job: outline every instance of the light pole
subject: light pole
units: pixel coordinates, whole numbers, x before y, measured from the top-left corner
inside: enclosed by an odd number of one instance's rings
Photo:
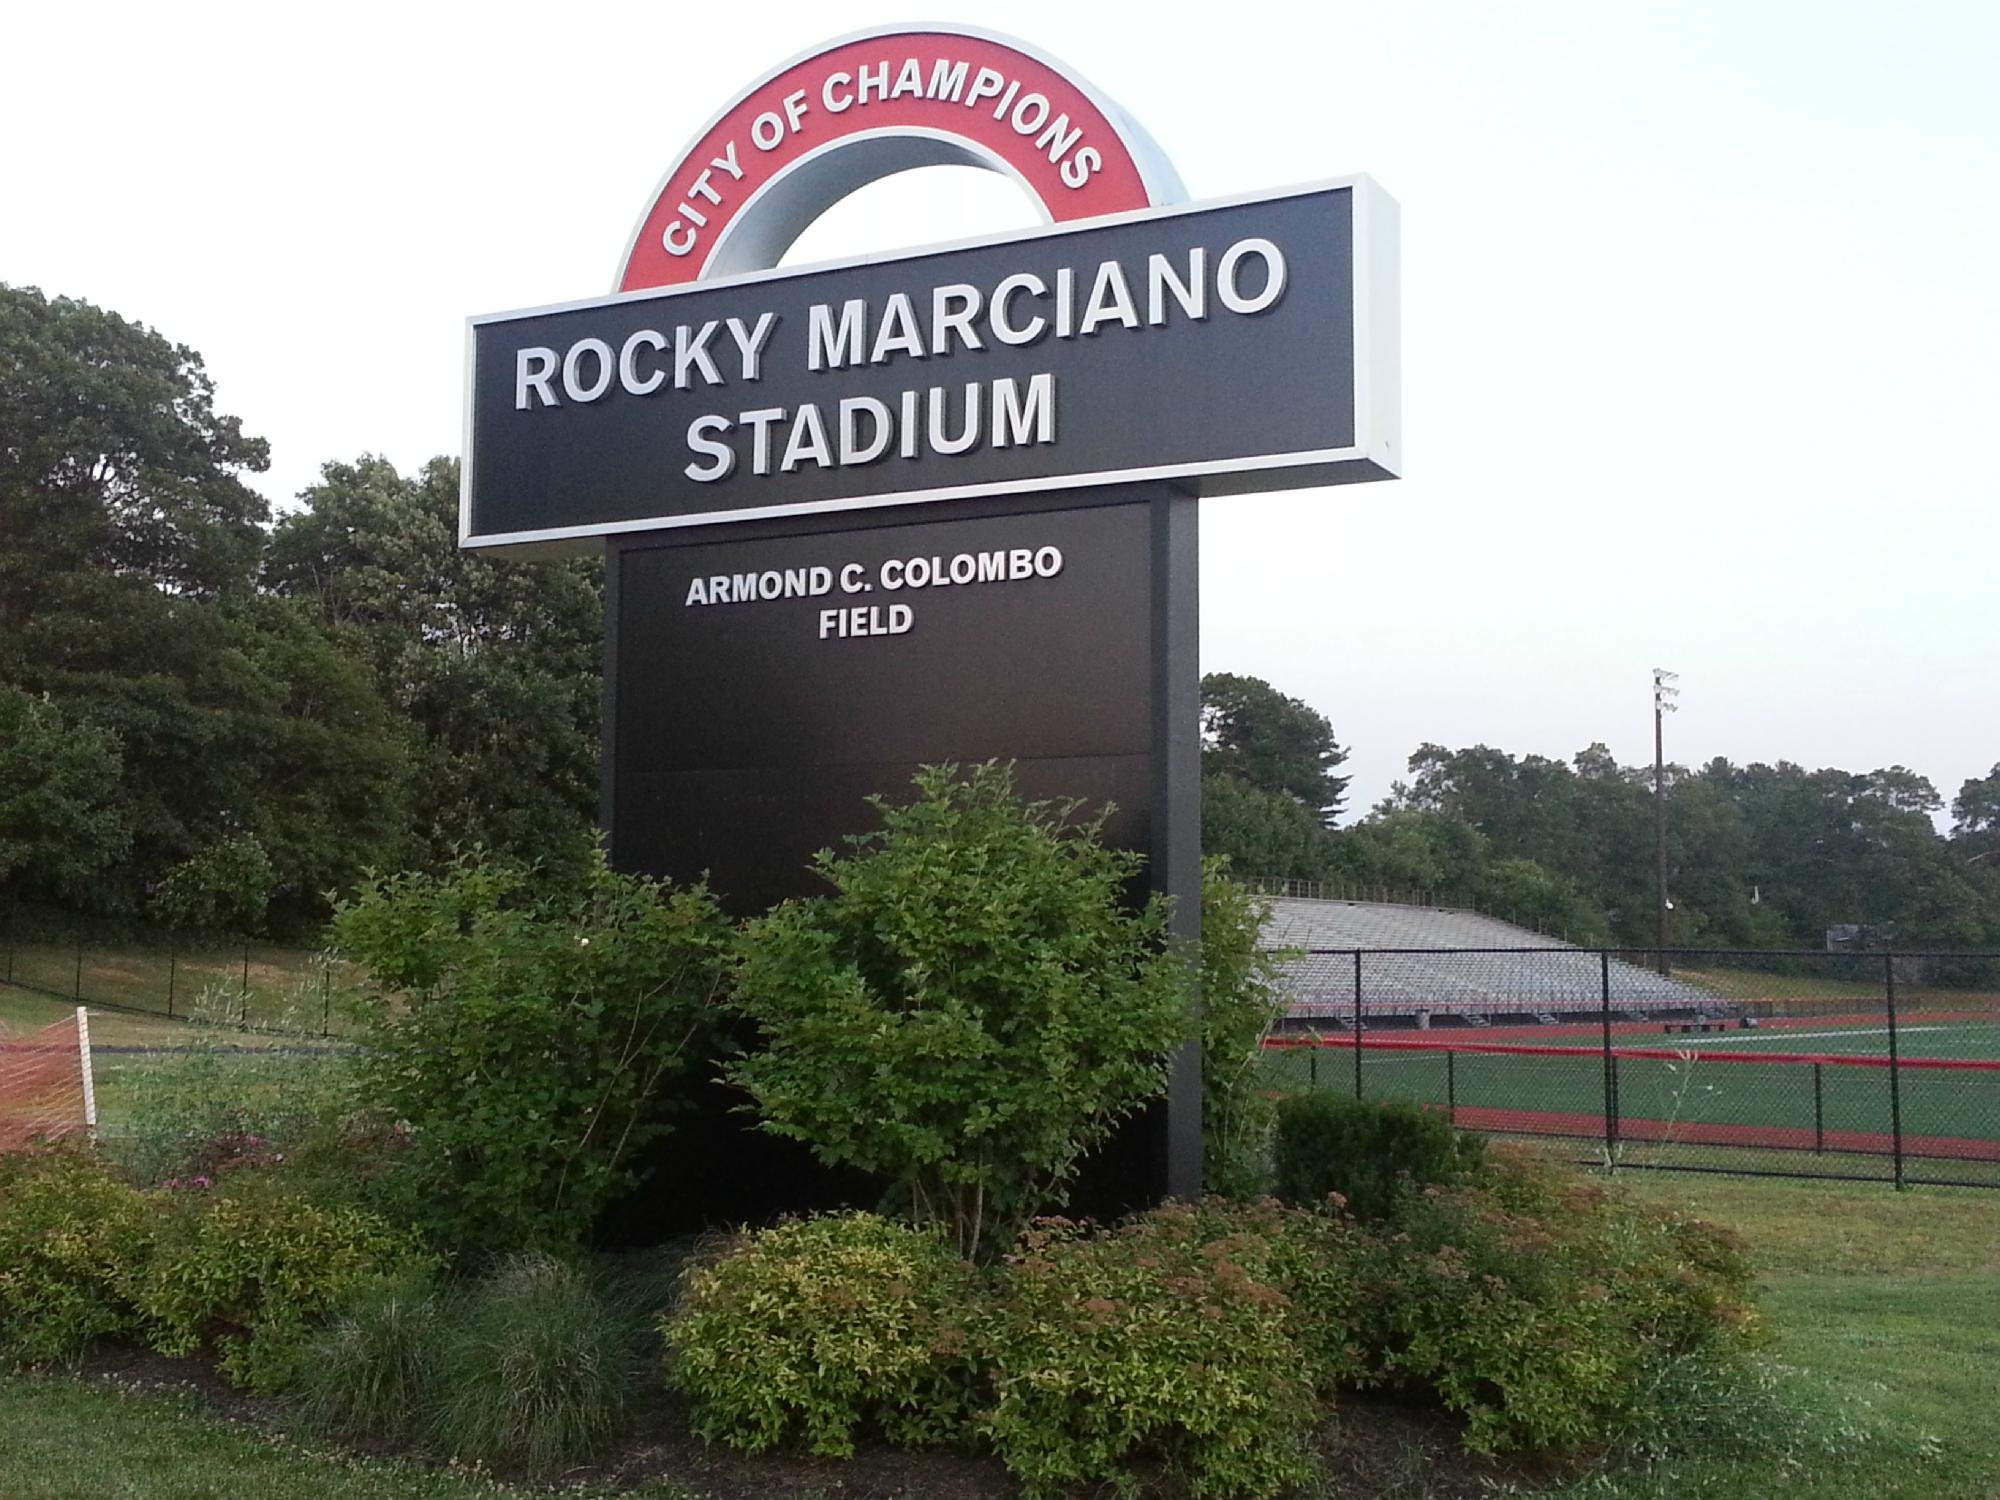
[[[1669,972],[1667,953],[1671,905],[1667,891],[1667,864],[1664,783],[1663,722],[1665,714],[1677,710],[1673,699],[1678,696],[1678,689],[1668,684],[1678,679],[1679,674],[1655,667],[1652,674],[1655,721],[1655,765],[1654,769],[1656,857],[1657,935],[1657,965],[1659,973],[1664,976]]]

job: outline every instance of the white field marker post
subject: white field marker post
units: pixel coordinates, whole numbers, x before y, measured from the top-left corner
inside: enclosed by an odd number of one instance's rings
[[[79,1006],[76,1011],[85,1117],[86,1126],[94,1131],[97,1124],[97,1116],[91,1048],[86,1007]]]

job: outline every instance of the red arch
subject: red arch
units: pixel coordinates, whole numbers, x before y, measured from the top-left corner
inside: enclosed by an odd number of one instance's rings
[[[795,212],[815,212],[871,178],[928,160],[964,160],[1006,171],[1022,182],[1052,220],[1074,220],[1179,200],[1178,180],[1143,130],[1075,75],[1023,46],[983,33],[933,27],[883,30],[834,42],[786,65],[742,94],[690,145],[663,179],[629,246],[617,286],[622,291],[684,283],[711,273],[719,251],[761,214],[768,222],[782,192]],[[751,253],[770,264],[776,257],[761,243]],[[870,82],[863,100],[862,69]]]

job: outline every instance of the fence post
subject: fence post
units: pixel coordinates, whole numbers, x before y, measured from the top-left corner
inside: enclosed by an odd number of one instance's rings
[[[322,1037],[330,1036],[330,964],[322,970],[322,992],[323,1004]]]
[[[169,949],[169,964],[166,1017],[171,1020],[174,1016],[175,994],[177,967],[177,949],[170,944]]]
[[[1813,1065],[1813,1106],[1814,1118],[1815,1154],[1824,1155],[1823,1066],[1820,1062],[1816,1062]]]
[[[1445,1053],[1447,1066],[1447,1094],[1448,1122],[1456,1125],[1455,1050],[1448,1048]]]
[[[1354,1051],[1354,1094],[1357,1101],[1363,1099],[1363,1066],[1362,1051],[1363,1027],[1362,950],[1357,948],[1353,953],[1355,994],[1354,1029],[1353,1033]]]
[[[1901,1113],[1897,1006],[1894,955],[1893,951],[1884,954],[1885,968],[1885,991],[1888,1031],[1892,1143],[1895,1187],[1900,1190],[1906,1187],[1903,1132]]]
[[[239,1017],[239,1030],[247,1030],[247,1022],[249,987],[250,953],[249,945],[246,941],[243,949],[242,972]]]
[[[81,985],[84,965],[84,949],[80,936],[77,941],[73,998],[80,1001],[82,997]]]
[[[1610,955],[1608,950],[1599,950],[1600,964],[1601,1032],[1604,1102],[1604,1131],[1607,1169],[1615,1169],[1617,1143],[1616,1065],[1612,1050],[1611,1023],[1611,988]]]
[[[1317,1057],[1320,1047],[1316,1037],[1308,1051],[1309,1065],[1309,1089],[1317,1091]]]

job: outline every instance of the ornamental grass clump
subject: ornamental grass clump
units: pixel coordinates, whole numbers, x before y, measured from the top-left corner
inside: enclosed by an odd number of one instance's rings
[[[873,1433],[904,1447],[943,1441],[964,1430],[978,1382],[972,1330],[985,1296],[981,1277],[936,1231],[858,1213],[791,1221],[741,1239],[724,1255],[688,1268],[678,1305],[663,1324],[671,1382],[694,1401],[694,1428],[705,1438],[757,1453],[785,1441],[801,1441],[816,1455],[851,1456],[858,1434]]]
[[[310,1435],[348,1440],[403,1441],[418,1437],[425,1428],[436,1388],[449,1307],[447,1296],[427,1267],[376,1281],[362,1288],[306,1347],[294,1406],[301,1428]]]
[[[607,1304],[582,1270],[540,1252],[523,1252],[504,1259],[492,1275],[469,1290],[449,1321],[435,1365],[429,1431],[432,1444],[448,1457],[515,1470],[542,1479],[607,1452],[623,1424],[629,1390],[637,1375],[628,1323]]]
[[[876,1172],[894,1181],[915,1222],[939,1225],[962,1254],[983,1261],[1061,1195],[1084,1155],[1164,1087],[1167,1054],[1191,1034],[1192,962],[1167,944],[1165,901],[1130,902],[1141,859],[1104,846],[1102,817],[1077,822],[1078,804],[1020,801],[1007,768],[989,763],[969,769],[927,767],[915,777],[916,799],[904,807],[873,798],[884,825],[841,856],[822,850],[815,867],[833,894],[785,904],[747,926],[735,970],[734,1002],[758,1025],[761,1045],[731,1065],[728,1076],[755,1100],[763,1129],[806,1143],[824,1162]]]

